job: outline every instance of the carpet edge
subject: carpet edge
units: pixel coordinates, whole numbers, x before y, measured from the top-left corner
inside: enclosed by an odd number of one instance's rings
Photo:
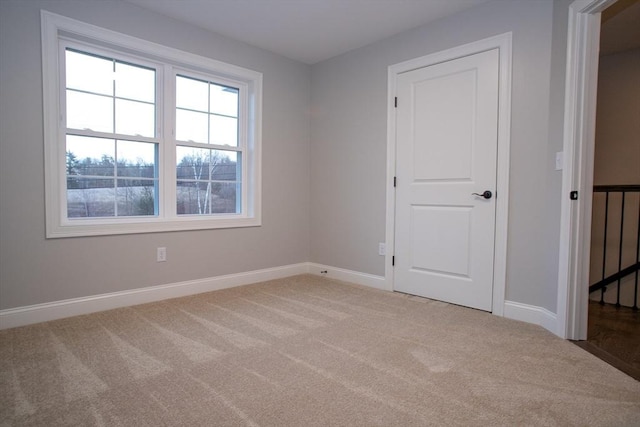
[[[85,314],[179,297],[187,296],[207,292],[308,273],[310,268],[307,262],[251,271],[166,284],[76,298],[55,301],[0,310],[0,330]]]

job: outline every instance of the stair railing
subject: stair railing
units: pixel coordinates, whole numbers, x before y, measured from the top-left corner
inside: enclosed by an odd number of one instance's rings
[[[625,220],[630,220],[625,218],[625,205],[628,193],[637,193],[640,195],[640,185],[598,185],[593,187],[594,197],[594,207],[596,204],[596,193],[605,193],[603,249],[602,266],[602,279],[588,288],[590,293],[600,291],[600,304],[605,304],[604,295],[608,286],[613,283],[617,283],[617,296],[616,307],[621,307],[620,300],[622,279],[632,274],[635,274],[634,287],[633,310],[638,311],[638,286],[640,266],[640,196],[638,199],[638,212],[635,251],[635,261],[626,267],[622,268],[623,258],[623,245],[625,236],[624,232]],[[620,215],[619,222],[620,228],[619,235],[617,265],[617,271],[609,276],[606,275],[607,265],[607,248],[610,236],[608,234],[608,227],[610,219],[610,193],[620,193]]]

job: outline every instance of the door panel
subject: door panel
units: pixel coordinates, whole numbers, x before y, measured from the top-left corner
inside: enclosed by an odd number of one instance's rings
[[[469,254],[460,250],[460,248],[469,248],[469,237],[471,213],[470,208],[458,207],[434,206],[413,206],[412,229],[422,231],[412,235],[411,268],[418,271],[433,272],[469,277]],[[435,246],[433,242],[439,242]]]
[[[396,290],[490,311],[492,307],[494,241],[495,233],[495,195],[488,199],[471,194],[488,190],[495,194],[496,180],[498,92],[498,50],[495,49],[400,74],[397,81],[398,104],[396,122],[396,236],[394,252],[396,261],[394,286]]]
[[[468,180],[471,176],[471,160],[474,127],[472,121],[475,102],[475,70],[468,70],[452,75],[415,82],[414,91],[415,111],[420,112],[420,117],[415,123],[415,140],[421,142],[414,147],[414,180]],[[441,142],[448,141],[447,145]]]

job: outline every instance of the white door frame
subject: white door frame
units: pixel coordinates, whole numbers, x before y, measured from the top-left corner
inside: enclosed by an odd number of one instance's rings
[[[494,49],[499,49],[499,84],[498,143],[496,201],[496,216],[494,262],[494,275],[492,313],[503,317],[506,284],[509,178],[509,171],[511,95],[512,32],[503,34],[389,66],[388,71],[387,163],[386,243],[388,248],[385,260],[385,289],[394,290],[394,280],[392,260],[395,243],[395,197],[394,178],[396,174],[396,121],[395,102],[397,77],[401,73]]]
[[[557,307],[557,334],[563,338],[581,340],[586,339],[587,330],[589,269],[594,160],[596,103],[600,28],[600,13],[617,0],[576,0],[570,5],[568,28],[563,147],[564,155],[562,190]],[[573,201],[568,197],[571,191],[578,191],[578,199]]]

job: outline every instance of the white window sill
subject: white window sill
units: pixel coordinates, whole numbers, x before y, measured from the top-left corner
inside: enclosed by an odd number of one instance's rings
[[[62,224],[50,225],[47,229],[47,238],[60,238],[113,235],[184,231],[231,228],[256,227],[262,225],[259,217],[212,217],[200,218],[189,215],[188,219],[178,218],[171,220],[150,218],[132,219],[123,224],[122,219],[107,220],[103,219],[79,219],[69,220]]]

